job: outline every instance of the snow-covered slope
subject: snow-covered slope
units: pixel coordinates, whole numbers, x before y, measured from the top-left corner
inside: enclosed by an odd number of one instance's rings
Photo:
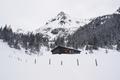
[[[120,53],[115,50],[110,50],[106,51],[105,49],[99,49],[98,51],[94,51],[94,54],[86,54],[85,55],[86,51],[82,50],[81,54],[77,55],[51,55],[41,56],[37,56],[31,55],[33,56],[27,55],[23,52],[25,51],[14,50],[16,49],[9,48],[7,44],[0,41],[0,80],[119,80],[120,78],[119,73],[120,75],[120,69],[119,71],[120,65],[119,61],[120,59]],[[96,67],[95,61],[96,60],[98,65]],[[62,64],[61,66],[61,62],[62,60]],[[77,62],[78,60],[79,64]],[[89,53],[88,51],[87,53]],[[49,62],[50,61],[52,62]]]
[[[38,29],[36,29],[35,33],[43,33],[45,35],[49,36],[51,40],[52,39],[53,39],[58,36],[65,36],[69,34],[71,34],[75,31],[80,27],[81,27],[86,24],[90,22],[89,18],[88,21],[86,18],[85,20],[75,19],[72,18],[67,14],[63,12],[60,12],[58,15],[47,22],[46,23],[46,24]]]

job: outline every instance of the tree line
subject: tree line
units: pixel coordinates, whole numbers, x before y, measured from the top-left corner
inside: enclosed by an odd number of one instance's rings
[[[13,32],[13,31],[10,26],[6,25],[2,28],[1,26],[0,31],[0,39],[1,39],[5,42],[7,42],[10,47],[13,48],[19,49],[23,48],[27,51],[31,52],[32,53],[39,54],[41,46],[47,46],[48,48],[48,45],[49,39],[42,34],[40,33],[33,34],[32,32],[26,33],[27,34],[21,33],[17,33]]]

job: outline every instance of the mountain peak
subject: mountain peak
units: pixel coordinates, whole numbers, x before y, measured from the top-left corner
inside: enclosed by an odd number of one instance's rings
[[[65,16],[66,15],[65,12],[61,11],[57,16]]]
[[[56,23],[61,25],[65,25],[66,23],[70,24],[71,22],[71,17],[70,19],[69,14],[68,16],[65,12],[61,11],[61,12],[56,15],[58,16],[56,16],[50,20],[48,21],[50,22],[46,22],[46,25],[53,23],[55,24]]]
[[[57,20],[65,20],[69,17],[65,12],[61,11],[57,16],[57,18],[56,16]]]

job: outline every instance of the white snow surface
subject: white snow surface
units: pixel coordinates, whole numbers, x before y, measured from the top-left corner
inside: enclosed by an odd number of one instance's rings
[[[0,80],[120,80],[120,52],[119,52],[115,50],[108,50],[108,51],[107,55],[105,52],[107,51],[104,49],[100,49],[97,51],[92,51],[95,53],[91,54],[85,54],[86,52],[89,53],[88,51],[82,50],[81,54],[73,55],[45,55],[41,56],[29,55],[25,54],[23,50],[16,50],[12,48],[10,48],[7,44],[0,41]],[[97,60],[98,66],[95,65],[95,59]],[[77,65],[77,60],[79,60],[79,65]],[[49,65],[49,60],[51,60],[50,64]],[[61,62],[62,60],[62,64],[61,66]]]

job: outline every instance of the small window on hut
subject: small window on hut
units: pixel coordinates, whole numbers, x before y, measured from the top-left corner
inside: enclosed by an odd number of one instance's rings
[[[69,53],[69,49],[65,49],[64,51],[65,53]]]

